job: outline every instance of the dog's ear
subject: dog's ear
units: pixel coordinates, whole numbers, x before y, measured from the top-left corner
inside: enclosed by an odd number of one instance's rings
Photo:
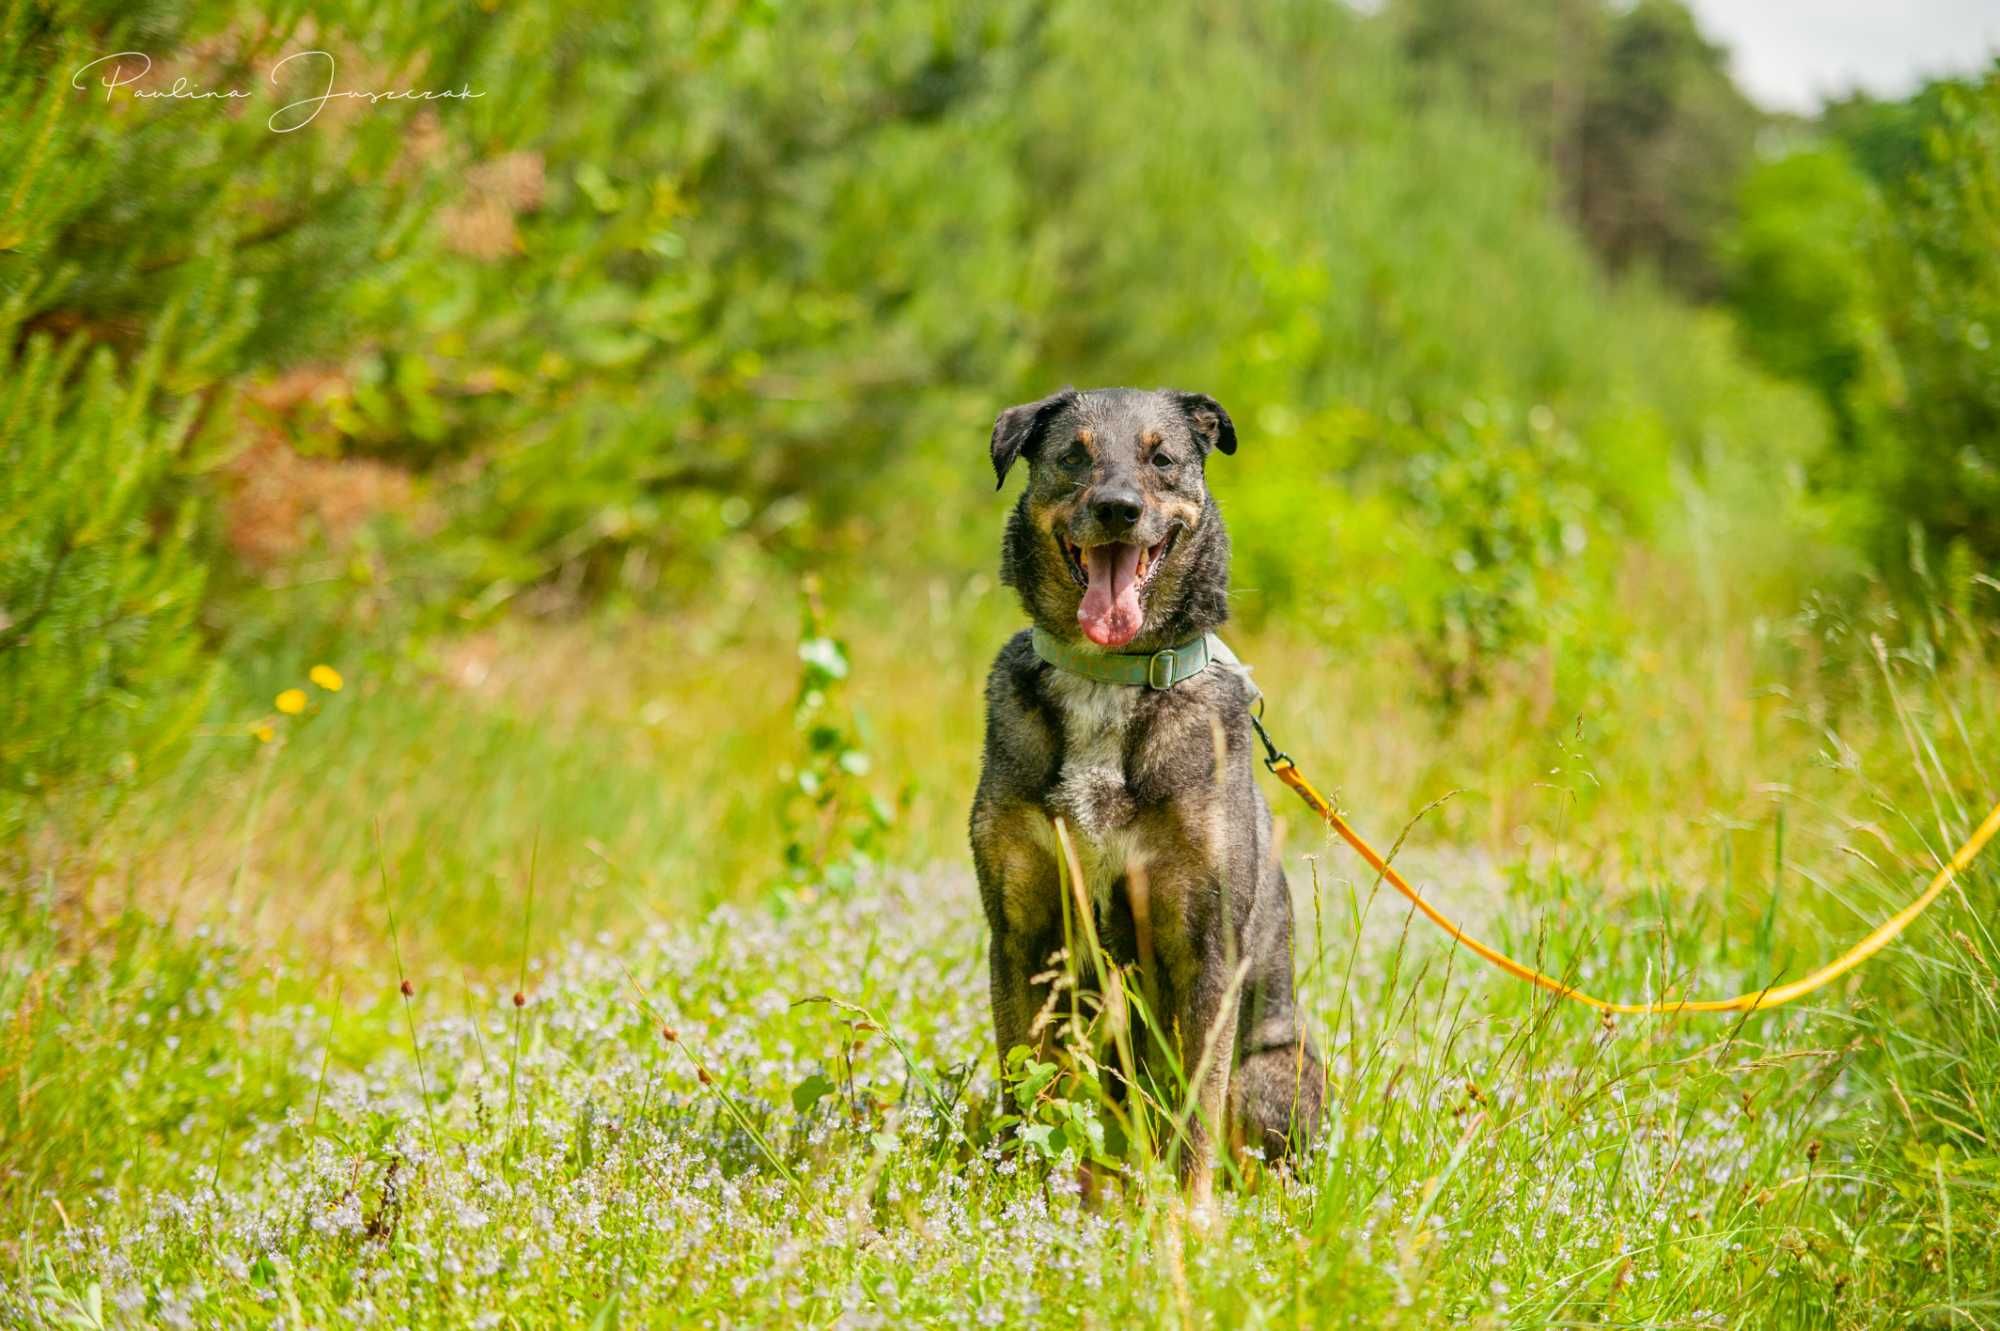
[[[1225,454],[1233,454],[1236,449],[1236,433],[1230,416],[1220,403],[1206,393],[1178,392],[1173,395],[1197,436],[1203,440],[1206,448],[1220,451]]]
[[[991,455],[996,477],[996,490],[1004,484],[1005,478],[1016,459],[1024,454],[1032,459],[1051,421],[1062,409],[1075,401],[1078,393],[1072,388],[1065,388],[1047,397],[1011,407],[1001,412],[996,419],[991,438]]]

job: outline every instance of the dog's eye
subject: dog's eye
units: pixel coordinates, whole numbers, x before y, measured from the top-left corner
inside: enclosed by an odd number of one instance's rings
[[[1062,456],[1060,460],[1063,466],[1070,469],[1078,469],[1086,465],[1089,460],[1089,453],[1079,444],[1073,444]]]
[[[1172,468],[1175,464],[1175,459],[1168,453],[1164,451],[1153,453],[1151,461],[1156,468],[1164,471]]]

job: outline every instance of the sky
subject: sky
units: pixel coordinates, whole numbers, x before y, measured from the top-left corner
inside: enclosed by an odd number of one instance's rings
[[[1822,97],[1856,88],[1887,97],[1905,95],[1930,76],[1968,72],[1984,67],[2000,49],[2000,0],[1687,0],[1706,34],[1730,48],[1735,78],[1752,98],[1767,108],[1808,112],[1817,109]]]

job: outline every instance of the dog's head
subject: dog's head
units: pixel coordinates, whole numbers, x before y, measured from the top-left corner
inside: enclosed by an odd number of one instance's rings
[[[1205,483],[1205,462],[1212,451],[1235,452],[1234,424],[1220,404],[1204,393],[1118,389],[1067,390],[1001,411],[994,426],[990,452],[1000,484],[1018,458],[1029,463],[1028,485],[1009,520],[1002,571],[1039,625],[1067,639],[1079,636],[1107,650],[1143,650],[1183,640],[1219,625],[1226,616],[1227,538]]]

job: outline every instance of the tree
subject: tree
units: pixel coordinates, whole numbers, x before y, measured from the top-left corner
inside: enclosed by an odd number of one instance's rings
[[[1870,276],[1859,252],[1882,221],[1878,194],[1837,143],[1788,155],[1756,167],[1746,176],[1740,195],[1740,220],[1722,247],[1728,301],[1736,312],[1746,347],[1773,372],[1809,385],[1827,407],[1840,447],[1851,455],[1861,444],[1856,388],[1864,371],[1869,331]]]
[[[243,377],[352,336],[350,289],[358,275],[396,272],[398,232],[423,216],[423,185],[397,168],[415,103],[388,104],[381,115],[333,116],[309,135],[272,135],[261,116],[234,114],[226,101],[141,102],[78,72],[107,51],[142,50],[159,58],[144,87],[167,87],[176,76],[203,90],[257,83],[296,34],[241,4],[15,4],[0,27],[0,844],[32,818],[48,794],[75,787],[101,792],[157,765],[201,712],[213,657],[196,618],[208,573],[205,547],[217,465],[242,436],[235,412]],[[409,50],[422,33],[434,78],[449,79],[458,31],[448,5],[378,5],[371,16],[389,47]]]
[[[1391,12],[1413,61],[1464,91],[1483,111],[1511,118],[1550,166],[1566,214],[1614,269],[1646,263],[1683,292],[1706,298],[1719,289],[1712,244],[1720,227],[1733,216],[1733,193],[1762,117],[1729,78],[1726,51],[1705,39],[1681,0],[1644,0],[1628,9],[1588,0],[1522,6],[1490,0],[1405,0]]]
[[[1718,292],[1712,245],[1733,213],[1733,194],[1749,154],[1758,114],[1728,76],[1725,50],[1703,38],[1691,15],[1678,0],[1645,0],[1615,17],[1601,66],[1593,74],[1578,133],[1580,147],[1570,188],[1579,225],[1615,267],[1647,261],[1679,289],[1705,298]]]
[[[2000,560],[2000,256],[2000,69],[1977,87],[1945,89],[1938,121],[1927,136],[1924,164],[1892,192],[1871,249],[1877,306],[1868,377],[1869,407],[1884,441],[1875,458],[1876,488],[1882,493],[1893,527],[1884,537],[1898,542],[1906,525],[1920,526],[1940,547],[1962,542],[1987,568]]]
[[[1741,218],[1726,248],[1730,297],[1747,346],[1771,369],[1810,385],[1826,408],[1841,446],[1816,467],[1817,488],[1855,510],[1854,536],[1885,569],[1911,564],[1910,537],[1988,565],[2000,557],[2000,250],[2000,72],[1978,83],[1946,80],[1896,104],[1851,97],[1828,108],[1819,142],[1757,168],[1742,191]]]

